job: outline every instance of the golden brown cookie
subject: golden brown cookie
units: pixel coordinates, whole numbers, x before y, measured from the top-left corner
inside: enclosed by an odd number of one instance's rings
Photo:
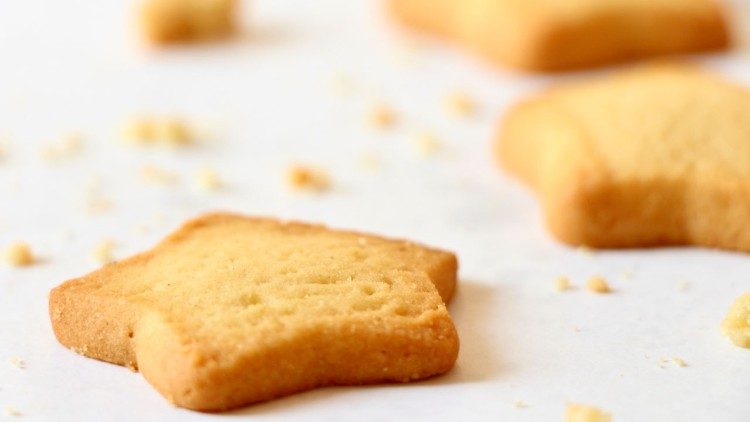
[[[558,239],[570,244],[597,247],[633,247],[689,244],[750,251],[750,138],[750,91],[707,72],[687,65],[661,64],[625,71],[612,76],[569,84],[548,90],[516,105],[504,116],[496,141],[497,154],[504,168],[518,176],[538,193],[549,229]]]
[[[723,49],[729,45],[728,29],[723,7],[715,0],[436,0],[389,0],[390,13],[399,21],[409,26],[454,40],[495,63],[529,71],[558,71],[602,65],[627,60],[655,56]]]
[[[443,300],[450,300],[455,286],[457,266],[455,255],[408,242],[351,232],[337,231],[320,226],[211,213],[191,221],[149,251],[107,266],[51,290],[50,315],[55,335],[62,344],[83,355],[138,369],[159,392],[178,406],[201,410],[227,409],[321,386],[411,381],[443,373],[452,368],[458,353],[458,336]]]

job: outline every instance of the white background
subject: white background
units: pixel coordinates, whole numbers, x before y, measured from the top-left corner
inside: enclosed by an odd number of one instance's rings
[[[320,420],[436,420],[561,420],[567,401],[590,403],[611,411],[617,421],[750,421],[750,350],[737,348],[720,334],[719,324],[732,300],[750,289],[750,260],[747,255],[694,248],[600,252],[591,255],[557,244],[543,230],[535,198],[493,164],[489,146],[498,116],[519,96],[556,80],[582,76],[530,77],[490,68],[452,48],[408,39],[388,22],[378,1],[257,1],[243,14],[246,22],[241,38],[223,44],[158,51],[145,50],[133,32],[131,2],[0,0],[0,132],[7,141],[7,155],[0,163],[0,247],[18,239],[30,242],[42,262],[26,269],[0,267],[0,406],[10,405],[24,413],[21,420],[201,420],[252,416],[254,420],[301,418]],[[47,317],[47,292],[57,284],[98,267],[88,256],[93,246],[106,237],[116,241],[118,258],[148,247],[187,218],[215,209],[307,220],[412,239],[456,251],[461,263],[459,292],[450,307],[463,344],[456,368],[446,376],[415,384],[321,389],[215,416],[173,408],[135,372],[82,357],[57,344]],[[144,150],[121,144],[118,129],[130,115],[179,113],[212,134],[197,146],[180,151]],[[284,169],[295,160],[327,167],[334,181],[334,190],[321,196],[291,194],[283,184]],[[81,153],[51,165],[40,159],[39,149],[73,130],[86,135]],[[750,60],[739,52],[696,59],[750,85]],[[470,92],[482,105],[476,117],[460,120],[444,113],[443,98],[455,88]],[[381,100],[398,110],[399,126],[383,133],[370,130],[362,121],[372,103]],[[195,191],[192,176],[203,165],[214,167],[226,182],[226,189],[213,194]],[[182,183],[167,187],[145,183],[137,174],[143,165],[155,165],[179,174]],[[411,137],[418,131],[433,131],[444,148],[427,159],[416,152]],[[85,212],[86,189],[98,179],[100,195],[115,204],[110,211],[94,215]],[[590,275],[605,275],[616,291],[610,295],[594,295],[581,288]],[[553,280],[562,274],[571,278],[578,289],[563,294],[553,291]],[[343,75],[353,84],[349,95],[337,95],[331,84]],[[366,170],[359,162],[366,153],[380,160],[379,170]],[[7,362],[14,355],[28,362],[24,371]],[[690,366],[682,368],[660,358],[682,357]]]

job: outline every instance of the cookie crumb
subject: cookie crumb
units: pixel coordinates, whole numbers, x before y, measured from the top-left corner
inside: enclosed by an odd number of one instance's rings
[[[96,261],[102,264],[105,264],[113,261],[113,250],[115,245],[113,241],[107,239],[102,241],[94,247],[91,253],[91,257]]]
[[[611,422],[611,416],[609,413],[605,412],[600,409],[593,406],[573,403],[569,403],[567,406],[565,420],[567,422]]]
[[[445,106],[448,112],[454,116],[465,117],[473,115],[476,110],[476,103],[466,92],[456,91],[448,95],[445,100]]]
[[[303,190],[317,192],[321,192],[330,188],[330,181],[326,171],[320,169],[302,165],[293,165],[287,169],[287,182],[292,189],[299,190]]]
[[[376,129],[386,129],[393,126],[395,123],[396,118],[395,113],[391,108],[384,104],[377,104],[370,110],[367,116],[367,121],[370,126]]]
[[[607,282],[603,277],[599,276],[592,276],[588,281],[586,286],[588,290],[595,293],[602,294],[610,293],[611,289]]]
[[[147,182],[165,185],[176,185],[179,181],[179,176],[175,173],[154,165],[145,165],[140,168],[139,173],[141,179]]]
[[[140,28],[144,38],[155,44],[164,44],[199,41],[223,38],[235,32],[235,18],[238,2],[231,0],[146,0],[141,2],[140,17]]]
[[[678,289],[682,292],[686,292],[690,290],[691,286],[691,284],[690,283],[686,281],[683,281],[678,284]]]
[[[219,190],[222,186],[222,182],[215,170],[205,167],[200,169],[196,175],[196,183],[199,188],[205,191],[215,191]]]
[[[194,130],[185,122],[182,119],[174,117],[157,117],[152,116],[135,118],[126,123],[122,131],[122,138],[135,145],[148,146],[152,146],[156,145],[174,147],[183,147],[194,143],[195,139]]]
[[[25,361],[16,356],[15,356],[8,358],[8,361],[19,369],[26,369],[27,366]]]
[[[746,293],[734,301],[727,315],[721,325],[723,333],[736,345],[740,347],[750,348],[750,293]]]
[[[625,280],[632,280],[634,276],[634,273],[631,271],[625,271],[621,273],[621,278]]]
[[[528,404],[521,400],[518,400],[513,403],[513,404],[515,408],[520,409],[526,408],[529,407]]]
[[[679,367],[686,367],[688,366],[687,362],[683,359],[679,357],[673,357],[672,359],[673,363]]]
[[[440,144],[436,137],[431,133],[423,132],[416,135],[413,140],[414,145],[418,153],[423,156],[427,156],[432,154],[436,152],[439,148]]]
[[[14,407],[7,405],[4,408],[4,412],[7,416],[11,416],[16,417],[23,415],[22,414],[19,410]]]
[[[31,265],[35,261],[30,246],[24,242],[17,242],[8,246],[5,252],[5,260],[9,265],[18,267]]]
[[[571,286],[569,278],[564,276],[559,276],[555,281],[555,290],[559,292],[563,292],[568,290],[572,287]]]
[[[61,138],[58,142],[50,144],[42,148],[41,152],[41,156],[43,160],[49,163],[55,162],[67,158],[71,158],[80,151],[82,144],[83,136],[78,133],[68,133]]]

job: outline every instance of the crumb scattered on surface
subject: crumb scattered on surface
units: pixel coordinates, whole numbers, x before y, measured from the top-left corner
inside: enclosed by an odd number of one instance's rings
[[[202,190],[207,191],[216,191],[220,189],[223,184],[221,180],[216,171],[211,168],[205,167],[199,170],[196,175],[196,183],[198,187]]]
[[[155,44],[163,44],[200,41],[222,38],[235,32],[237,8],[237,1],[233,0],[142,0],[140,11],[140,29],[146,39]]]
[[[393,109],[384,104],[377,104],[370,110],[367,116],[367,121],[370,126],[376,129],[384,129],[392,127],[395,123],[396,117]]]
[[[175,173],[160,167],[153,165],[145,165],[140,168],[139,173],[141,179],[147,182],[165,185],[173,185],[179,183],[179,176]]]
[[[43,160],[49,163],[55,162],[66,158],[70,158],[76,155],[81,149],[83,141],[83,136],[78,133],[70,133],[65,135],[58,141],[44,146],[41,151],[41,156]]]
[[[360,167],[364,169],[369,171],[373,171],[377,170],[380,166],[380,161],[377,156],[371,153],[364,153],[360,158],[359,163]]]
[[[625,280],[629,280],[633,279],[634,275],[635,274],[631,271],[625,271],[621,273],[621,278]]]
[[[433,154],[440,148],[440,144],[435,135],[428,132],[417,133],[413,139],[414,146],[419,154],[423,156],[427,156]]]
[[[685,360],[679,357],[673,357],[672,359],[673,363],[679,367],[687,367],[688,365]]]
[[[455,91],[448,95],[445,100],[445,106],[448,112],[453,115],[463,117],[467,117],[473,115],[476,110],[476,104],[473,98],[468,93],[460,91]]]
[[[122,133],[123,138],[127,141],[136,145],[149,146],[158,146],[181,147],[189,145],[195,142],[195,133],[192,127],[180,118],[172,117],[140,117],[132,119],[125,124]]]
[[[577,248],[577,250],[581,255],[588,256],[592,256],[595,254],[596,250],[590,246],[582,245]]]
[[[330,180],[327,173],[322,169],[301,165],[292,165],[287,170],[287,182],[290,187],[296,190],[303,190],[317,192],[321,192],[330,188]]]
[[[513,404],[515,408],[520,409],[527,408],[528,406],[528,404],[521,400],[518,400],[513,403]]]
[[[740,347],[750,348],[750,293],[746,293],[734,301],[726,317],[722,322],[722,331],[734,344]]]
[[[602,294],[609,293],[611,292],[611,288],[607,282],[603,277],[599,276],[592,276],[588,281],[586,286],[589,291]]]
[[[565,422],[611,422],[612,419],[610,414],[601,410],[593,406],[573,403],[568,403],[565,415]]]
[[[559,292],[563,292],[568,290],[572,287],[571,286],[569,278],[564,276],[561,276],[555,279],[555,290]]]
[[[27,366],[25,361],[20,358],[16,356],[13,356],[8,359],[9,362],[16,367],[20,369],[26,369]]]
[[[9,265],[18,267],[21,266],[27,266],[34,263],[34,257],[30,246],[24,242],[17,242],[8,246],[5,252],[5,260]]]
[[[690,290],[691,285],[690,283],[686,281],[683,281],[678,284],[678,289],[682,292],[686,292]]]
[[[91,257],[99,263],[104,264],[114,261],[113,252],[115,245],[113,241],[108,239],[105,239],[99,243],[92,249],[91,253]]]
[[[11,416],[16,417],[23,415],[22,414],[19,410],[12,406],[6,405],[4,408],[4,412],[7,416]]]

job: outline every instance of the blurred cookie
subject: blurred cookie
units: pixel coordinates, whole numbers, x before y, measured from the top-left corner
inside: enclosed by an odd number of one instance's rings
[[[508,0],[389,0],[390,11],[397,20],[418,29],[438,34],[454,40],[494,62],[520,69],[534,71],[557,71],[588,67],[645,57],[723,49],[729,45],[728,30],[723,8],[717,0],[573,0],[569,1],[547,0],[528,1]]]
[[[664,64],[638,68],[598,79],[578,82],[551,89],[516,105],[504,116],[496,141],[496,152],[503,166],[538,192],[549,229],[556,237],[569,244],[597,247],[632,247],[689,244],[750,251],[750,138],[750,90],[688,65]]]

